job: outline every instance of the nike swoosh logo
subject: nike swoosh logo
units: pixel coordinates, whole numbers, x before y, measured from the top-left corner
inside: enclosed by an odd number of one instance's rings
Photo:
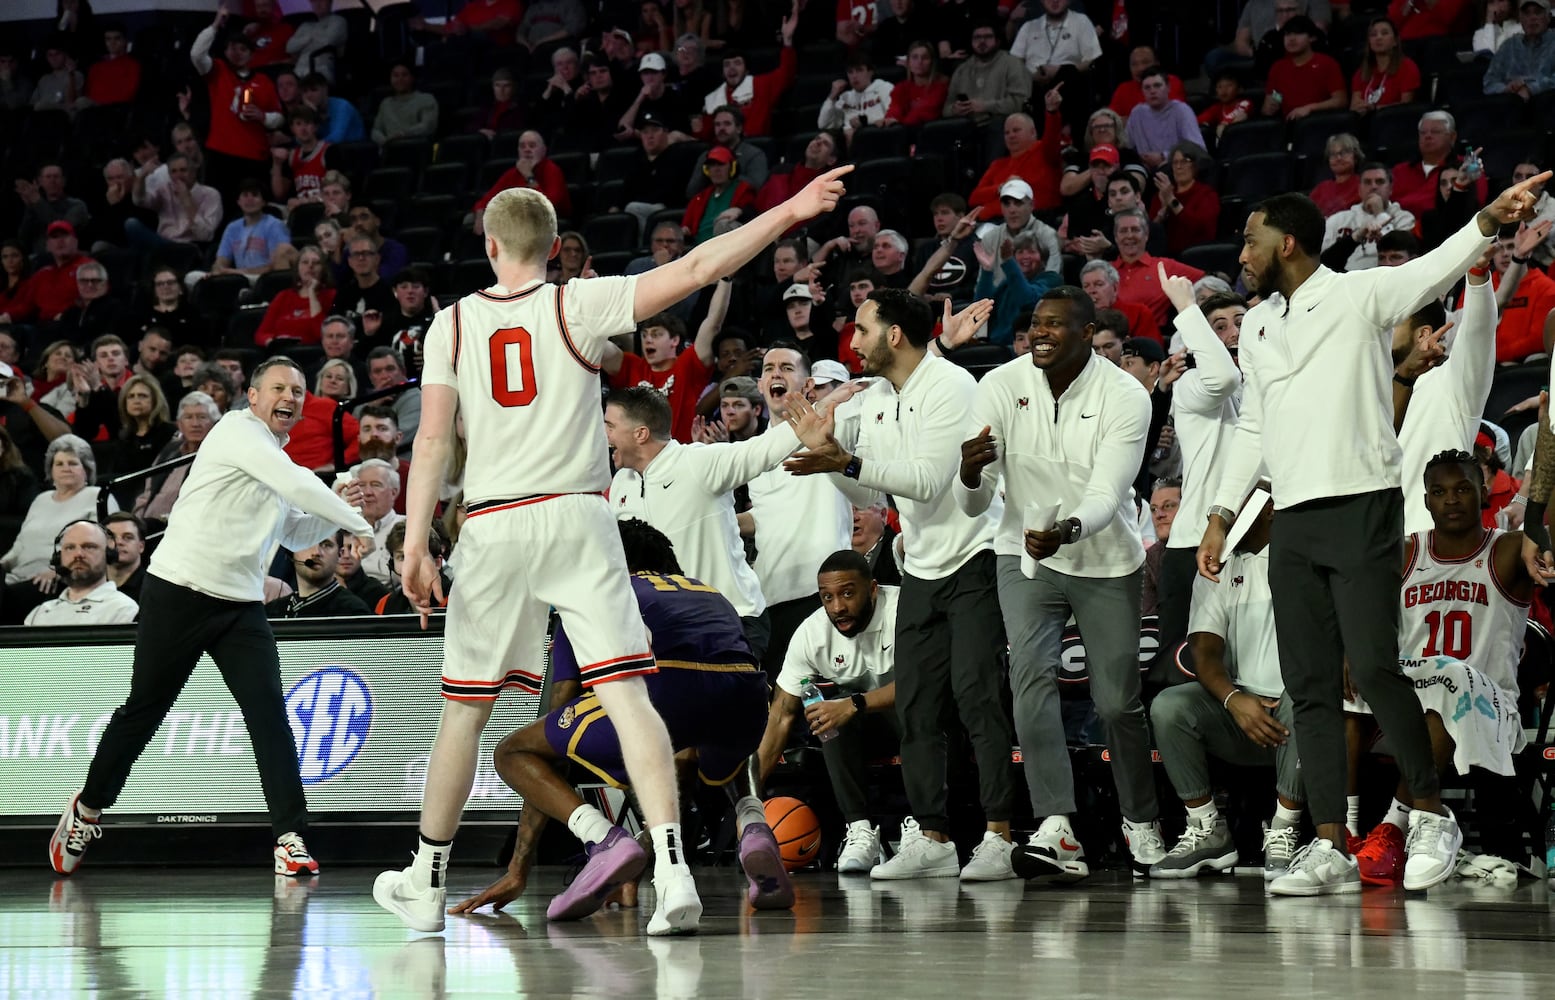
[[[1098,415],[1094,413],[1092,414],[1082,414],[1080,419],[1090,419]]]
[[[1058,845],[1065,851],[1080,851],[1082,847],[1078,843],[1061,838]]]
[[[892,648],[892,644],[884,644],[880,647],[882,652],[887,652]]]
[[[667,489],[669,488],[674,484],[671,482],[667,482],[660,484],[662,489]]]
[[[1316,304],[1307,308],[1307,312],[1309,313],[1315,310],[1319,306]]]

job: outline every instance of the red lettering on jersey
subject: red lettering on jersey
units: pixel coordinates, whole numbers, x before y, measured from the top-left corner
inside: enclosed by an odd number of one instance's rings
[[[1453,602],[1489,606],[1488,590],[1483,583],[1465,580],[1450,580],[1407,587],[1404,592],[1403,599],[1406,608],[1439,602]]]

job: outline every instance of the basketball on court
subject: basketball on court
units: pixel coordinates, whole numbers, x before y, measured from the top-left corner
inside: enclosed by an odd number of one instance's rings
[[[790,872],[797,871],[811,864],[819,854],[821,843],[821,832],[819,820],[813,810],[801,800],[791,797],[775,797],[765,802],[764,807],[767,822],[774,832],[785,868]]]

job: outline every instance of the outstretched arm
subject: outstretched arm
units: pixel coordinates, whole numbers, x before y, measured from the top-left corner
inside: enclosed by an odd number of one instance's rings
[[[707,314],[697,332],[693,347],[704,366],[712,367],[714,363],[713,342],[725,322],[732,293],[732,280],[719,280],[716,284],[709,305]]]

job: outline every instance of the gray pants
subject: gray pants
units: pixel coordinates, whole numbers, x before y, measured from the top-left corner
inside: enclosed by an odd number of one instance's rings
[[[1039,818],[1076,812],[1073,777],[1064,734],[1056,676],[1061,657],[1062,632],[1072,612],[1085,642],[1091,693],[1111,754],[1111,768],[1124,818],[1143,823],[1158,818],[1149,733],[1142,701],[1139,656],[1141,570],[1119,578],[1104,579],[1069,576],[1039,564],[1035,578],[1029,580],[1021,573],[1019,556],[998,556],[998,592],[1009,642],[1015,723],[1034,815]]]
[[[1161,692],[1151,704],[1150,716],[1158,747],[1173,788],[1184,801],[1211,796],[1212,792],[1208,763],[1209,755],[1240,766],[1276,766],[1276,792],[1290,802],[1303,801],[1297,744],[1293,736],[1282,746],[1273,749],[1261,747],[1248,738],[1229,712],[1199,683],[1183,684]],[[1283,697],[1273,713],[1276,720],[1294,733],[1292,699]]]
[[[867,790],[867,766],[870,760],[897,753],[900,745],[900,730],[894,712],[876,712],[861,716],[838,729],[836,737],[821,744],[825,763],[836,800],[845,821],[849,823],[870,818]]]
[[[905,790],[916,819],[924,831],[948,833],[947,744],[943,722],[952,703],[968,733],[978,768],[981,803],[987,822],[1010,821],[1015,793],[1009,771],[1013,738],[1001,701],[1002,680],[998,657],[1002,641],[994,577],[994,553],[984,549],[948,577],[930,581],[904,574],[899,596],[896,629],[897,650],[895,671],[898,715],[902,726],[902,767]]]
[[[1294,709],[1294,729],[1301,747],[1305,790],[1312,820],[1316,825],[1345,823],[1347,752],[1342,711],[1344,662],[1348,659],[1352,679],[1395,750],[1395,760],[1409,790],[1417,798],[1437,795],[1439,784],[1423,713],[1411,682],[1399,671],[1398,650],[1403,524],[1403,497],[1397,488],[1346,497],[1318,500],[1280,510],[1271,527],[1269,576],[1283,679]]]

